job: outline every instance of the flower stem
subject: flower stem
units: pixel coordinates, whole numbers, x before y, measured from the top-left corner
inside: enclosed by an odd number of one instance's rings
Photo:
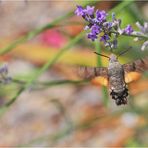
[[[34,84],[35,88],[37,86],[47,87],[50,87],[58,85],[59,85],[74,84],[72,85],[76,84],[74,85],[81,84],[89,82],[86,80],[53,80],[55,81],[51,81],[47,82],[49,81],[44,82],[42,81],[38,81]],[[13,83],[21,85],[24,85],[28,82],[26,81],[21,80],[17,79],[14,79],[13,77],[12,81]]]
[[[22,93],[23,92],[31,86],[39,77],[39,76],[52,66],[53,66],[54,63],[69,49],[77,42],[81,39],[84,34],[84,32],[81,32],[80,34],[73,39],[63,48],[51,59],[48,60],[47,63],[46,63],[40,68],[38,72],[34,73],[34,74],[30,80],[29,78],[29,80],[26,84],[21,87],[19,91],[15,94],[15,96],[10,99],[6,104],[3,104],[5,105],[1,107],[0,112],[0,116],[3,115],[9,106],[11,106],[18,98]]]
[[[56,26],[57,24],[65,19],[67,19],[67,18],[72,16],[74,14],[71,12],[67,14],[63,16],[62,16],[50,23],[46,24],[47,25],[40,27],[42,28],[38,28],[32,31],[27,34],[16,40],[6,47],[1,49],[0,51],[0,55],[2,55],[10,51],[18,45],[25,42],[26,41],[27,41],[33,38],[42,32],[48,29],[50,29]]]
[[[101,89],[102,89],[103,98],[103,102],[106,107],[108,103],[108,92],[106,87],[104,86],[103,85]],[[95,46],[97,53],[101,53],[101,50],[100,45],[98,41],[95,41]],[[102,63],[101,58],[100,56],[97,56],[97,65],[98,67],[102,67]]]
[[[58,23],[65,22],[63,21],[74,15],[74,11],[72,9],[72,11],[62,16],[61,16],[53,21],[53,22],[47,24],[39,28],[34,29],[34,30],[29,32],[25,35],[21,37],[18,39],[17,39],[7,46],[1,49],[0,50],[0,55],[4,55],[5,53],[9,52],[13,49],[18,45],[27,41],[33,38],[42,32],[48,29],[50,29],[54,27],[56,27],[60,24]],[[95,2],[87,1],[83,3],[82,6],[84,6],[84,7],[89,4],[92,3],[97,3]]]
[[[120,35],[124,35],[123,36],[135,37],[144,38],[142,39],[148,40],[148,35],[143,34],[139,32],[134,32],[130,34],[131,35],[124,33]],[[119,33],[115,31],[111,31],[111,33],[113,33],[119,35]]]
[[[137,31],[136,35],[134,32],[129,35],[124,33],[123,34],[124,36],[135,37],[144,38],[142,39],[148,40],[148,36],[144,34],[139,34]]]

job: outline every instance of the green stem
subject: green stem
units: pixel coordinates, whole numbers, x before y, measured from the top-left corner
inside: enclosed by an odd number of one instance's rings
[[[9,52],[18,45],[27,41],[33,38],[42,32],[48,29],[50,29],[54,27],[59,26],[57,25],[70,17],[74,15],[74,10],[70,11],[72,12],[67,13],[67,14],[62,16],[58,18],[52,22],[47,24],[46,25],[36,29],[30,32],[18,39],[13,42],[9,45],[4,48],[0,49],[0,55],[4,55],[5,53]],[[87,1],[83,3],[82,6],[84,7],[89,4],[93,3],[97,3],[95,2]]]
[[[54,21],[40,28],[38,28],[30,32],[24,36],[18,39],[6,47],[0,50],[0,55],[2,55],[10,51],[18,45],[25,42],[26,41],[27,41],[33,38],[42,32],[48,29],[50,29],[56,26],[57,24],[65,19],[67,19],[67,18],[72,16],[74,14],[71,12],[67,14],[61,17],[60,17]]]
[[[137,34],[133,34],[131,33],[130,35],[123,33],[124,36],[135,37],[144,38],[142,39],[148,40],[148,36],[144,34],[139,34],[135,35]]]
[[[148,40],[148,36],[144,34],[138,34],[138,31],[137,34],[133,33],[129,34],[131,35],[124,33],[120,35],[124,35],[123,36],[135,37],[144,38],[142,39]],[[119,35],[119,33],[115,31],[111,31],[110,33],[113,33]]]
[[[121,11],[121,10],[129,5],[135,1],[133,0],[128,0],[130,1],[126,0],[123,0],[123,1],[111,10],[110,9],[109,14],[110,16],[113,12],[117,12],[116,13]]]
[[[129,14],[130,12],[133,17],[134,18],[136,19],[134,20],[141,22],[139,23],[143,23],[145,21],[143,16],[139,8],[138,9],[138,5],[136,3],[132,3],[128,8]]]
[[[89,81],[83,80],[53,80],[55,81],[44,82],[38,81],[33,85],[38,86],[38,85],[41,86],[49,87],[57,85],[74,84],[81,84]],[[17,84],[24,85],[28,82],[26,81],[25,81],[17,79],[12,79],[12,82]]]
[[[106,87],[104,86],[102,86],[102,87],[103,101],[105,106],[107,106],[108,102],[108,92]],[[101,50],[100,45],[98,41],[95,41],[95,45],[96,51],[97,53],[101,53]],[[98,67],[102,67],[102,63],[101,58],[100,56],[97,56],[97,65]]]
[[[32,76],[32,78],[23,86],[21,88],[12,99],[5,104],[4,107],[8,107],[17,100],[17,99],[21,94],[21,93],[27,89],[37,80],[39,76],[43,73],[55,63],[65,52],[77,42],[81,39],[84,34],[84,32],[82,32],[70,42],[56,54],[53,58],[48,60],[48,62],[43,65],[39,71],[34,74],[34,76]]]

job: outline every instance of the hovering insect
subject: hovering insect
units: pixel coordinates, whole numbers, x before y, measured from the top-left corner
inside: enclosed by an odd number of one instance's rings
[[[135,75],[140,76],[140,73],[146,70],[148,70],[148,57],[143,58],[145,59],[140,59],[135,61],[131,63],[123,64],[123,65],[119,63],[118,58],[118,57],[126,52],[127,51],[124,51],[117,56],[113,54],[110,55],[110,57],[94,52],[97,54],[105,57],[109,59],[109,66],[107,67],[80,67],[79,69],[79,73],[80,77],[87,79],[96,79],[101,84],[107,86],[108,84],[109,88],[110,94],[113,100],[114,99],[116,103],[116,105],[123,105],[127,104],[128,91],[127,84],[135,79]]]

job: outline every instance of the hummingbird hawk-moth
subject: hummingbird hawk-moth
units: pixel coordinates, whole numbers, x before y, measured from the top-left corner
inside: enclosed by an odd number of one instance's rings
[[[123,64],[123,65],[119,63],[118,58],[119,57],[111,53],[110,57],[103,55],[99,54],[100,55],[108,58],[109,59],[109,63],[108,67],[79,67],[79,73],[80,77],[87,79],[97,79],[102,84],[106,86],[107,84],[109,87],[110,94],[112,98],[113,99],[114,99],[117,105],[123,105],[127,104],[128,91],[127,84],[127,83],[133,81],[134,79],[134,74],[135,75],[140,73],[146,70],[148,70],[148,57],[142,58],[144,59],[139,59],[131,63]],[[128,78],[130,79],[126,78],[131,75],[129,75],[130,73],[133,78]],[[95,53],[97,54],[99,53]]]

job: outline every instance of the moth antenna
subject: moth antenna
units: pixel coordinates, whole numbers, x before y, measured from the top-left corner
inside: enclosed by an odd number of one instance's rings
[[[117,57],[117,58],[129,51],[132,47],[127,48],[129,49],[123,51],[120,53],[119,54]]]
[[[96,52],[93,52],[96,54],[107,58],[111,58],[107,56]]]

